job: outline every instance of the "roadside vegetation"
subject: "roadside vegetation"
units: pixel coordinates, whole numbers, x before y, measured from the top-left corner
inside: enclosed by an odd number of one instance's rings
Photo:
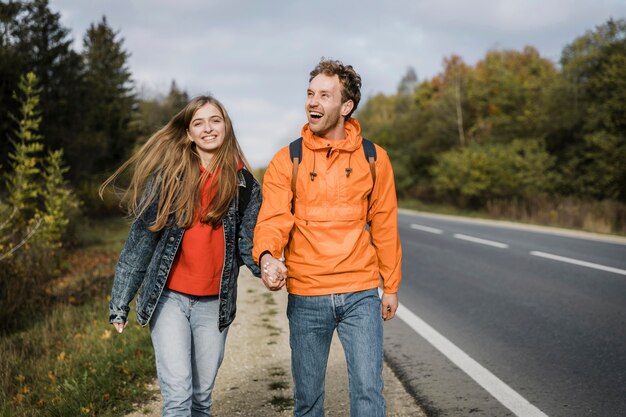
[[[50,281],[40,313],[24,318],[18,330],[3,335],[0,339],[0,416],[119,416],[131,411],[133,402],[146,400],[147,385],[155,378],[154,359],[148,330],[139,326],[131,313],[128,329],[122,335],[114,334],[112,326],[107,323],[109,290],[115,263],[128,229],[128,223],[118,220],[81,222],[75,246],[66,259],[62,274]]]
[[[626,221],[626,212],[623,204],[613,201],[583,201],[572,198],[553,200],[536,198],[533,202],[515,201],[490,201],[484,209],[463,208],[452,204],[427,202],[423,200],[406,198],[399,200],[399,207],[407,209],[439,214],[507,221],[584,231],[594,233],[619,235],[626,236],[626,229],[618,226]]]

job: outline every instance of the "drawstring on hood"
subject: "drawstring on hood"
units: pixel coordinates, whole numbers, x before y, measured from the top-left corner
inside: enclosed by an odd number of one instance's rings
[[[317,175],[317,173],[315,171],[315,164],[316,160],[315,157],[315,153],[313,153],[314,158],[313,163],[313,168],[310,174],[311,181],[315,181],[314,180]]]
[[[313,169],[309,174],[312,182],[313,181],[317,175],[315,171],[315,167],[316,159],[315,153],[313,153],[313,159],[314,157],[313,165]],[[352,171],[351,164],[351,159],[352,153],[349,154],[348,166],[349,167],[345,168],[346,176],[347,177],[349,178]],[[327,158],[329,157],[332,149],[330,147],[327,153]]]
[[[360,125],[356,119],[351,118],[345,123],[346,138],[343,142],[342,146],[336,148],[349,152],[348,167],[345,168],[346,176],[349,178],[352,171],[351,164],[351,160],[352,152],[359,147],[361,143],[360,138]],[[318,140],[326,142],[327,141],[313,134],[307,123],[302,130],[302,134],[305,146],[313,151],[320,149],[324,146],[317,142]],[[312,183],[317,175],[315,168],[316,166],[316,157],[315,152],[313,152],[313,166],[312,171],[309,173]],[[327,159],[331,156],[333,148],[329,147],[326,154]]]

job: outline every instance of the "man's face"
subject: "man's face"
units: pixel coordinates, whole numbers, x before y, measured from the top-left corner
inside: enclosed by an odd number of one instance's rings
[[[315,135],[332,139],[338,139],[343,138],[344,134],[343,130],[344,118],[350,111],[353,105],[351,99],[342,104],[341,85],[338,75],[329,76],[324,74],[319,74],[310,81],[307,93],[307,98],[305,107],[308,119],[310,129]]]

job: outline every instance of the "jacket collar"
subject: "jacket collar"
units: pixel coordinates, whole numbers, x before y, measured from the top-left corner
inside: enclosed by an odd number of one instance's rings
[[[341,140],[328,140],[315,135],[311,130],[308,123],[303,126],[302,133],[303,142],[306,147],[312,150],[328,149],[329,144],[335,149],[352,152],[360,147],[362,142],[361,131],[359,122],[355,118],[350,118],[344,123],[345,138]]]

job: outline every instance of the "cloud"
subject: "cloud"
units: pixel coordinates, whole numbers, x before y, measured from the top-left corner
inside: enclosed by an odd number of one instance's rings
[[[487,50],[494,48],[520,49],[527,45],[535,45],[543,56],[558,61],[563,46],[611,17],[626,17],[626,3],[621,0],[436,0],[397,0],[390,2],[363,0],[356,2],[321,0],[314,2],[299,0],[285,1],[221,0],[112,0],[93,2],[81,0],[50,0],[50,7],[62,14],[62,23],[72,29],[76,49],[82,49],[82,37],[90,23],[99,21],[105,14],[110,25],[119,31],[130,54],[129,65],[139,87],[167,90],[172,80],[192,95],[210,92],[222,101],[231,114],[239,140],[253,166],[264,166],[279,148],[298,136],[305,121],[304,104],[308,75],[321,56],[342,60],[353,65],[363,78],[362,94],[365,99],[378,93],[392,93],[409,66],[414,67],[420,79],[431,77],[441,70],[443,57],[458,54],[471,65],[482,58]]]

